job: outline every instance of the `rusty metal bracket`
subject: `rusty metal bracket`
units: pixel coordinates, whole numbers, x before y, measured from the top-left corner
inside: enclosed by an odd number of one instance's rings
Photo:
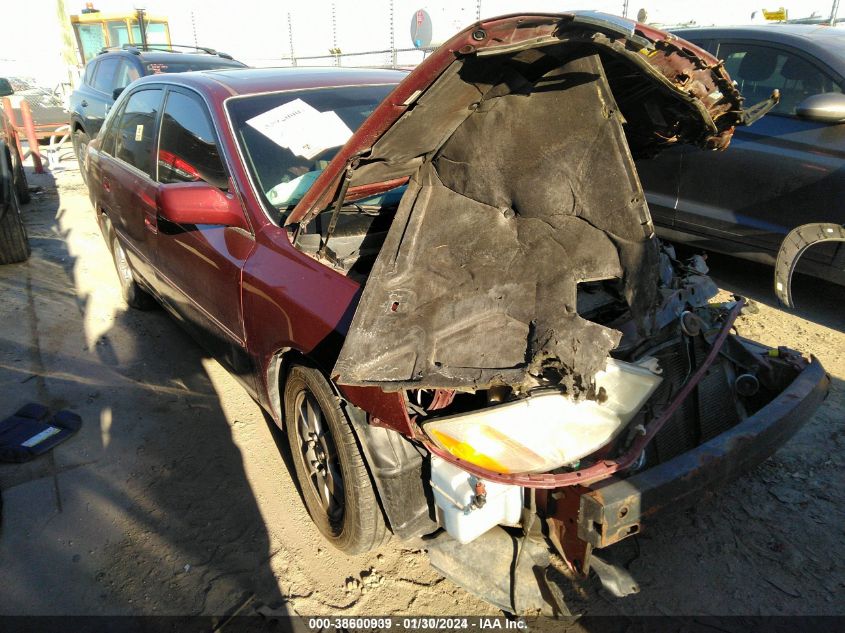
[[[672,459],[624,479],[609,479],[580,495],[580,506],[576,514],[578,538],[596,549],[606,547],[641,531],[645,524],[654,524],[662,512],[675,512],[691,505],[719,485],[728,482],[763,461],[792,436],[806,421],[827,395],[830,381],[819,361],[814,358],[780,395],[761,409],[732,428],[707,442]]]

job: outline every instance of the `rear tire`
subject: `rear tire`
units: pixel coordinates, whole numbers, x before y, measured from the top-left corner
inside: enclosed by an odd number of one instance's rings
[[[153,297],[138,284],[130,267],[125,253],[116,236],[112,237],[111,249],[117,273],[121,288],[122,295],[126,303],[131,307],[140,310],[149,310],[155,307],[156,303]]]
[[[17,193],[14,187],[11,188],[9,204],[0,217],[0,264],[6,264],[22,262],[27,260],[30,254],[30,247],[26,230],[21,216]]]
[[[295,364],[288,373],[284,390],[284,420],[297,477],[306,506],[317,528],[332,545],[347,554],[360,554],[377,548],[390,538],[374,488],[351,426],[326,378],[316,369]]]
[[[80,173],[84,183],[88,185],[87,173],[85,167],[85,156],[87,151],[87,147],[90,141],[90,137],[85,132],[80,129],[73,132],[72,140],[74,151],[79,165]]]

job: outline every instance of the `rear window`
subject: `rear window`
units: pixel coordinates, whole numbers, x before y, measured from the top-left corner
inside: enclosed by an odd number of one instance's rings
[[[93,79],[93,88],[104,93],[112,93],[113,85],[116,70],[120,60],[115,57],[108,57],[100,61],[96,74]]]
[[[178,60],[172,61],[146,62],[144,65],[147,74],[177,73],[194,71],[207,70],[226,68],[240,68],[244,66],[214,59],[210,59],[207,61],[184,61]]]

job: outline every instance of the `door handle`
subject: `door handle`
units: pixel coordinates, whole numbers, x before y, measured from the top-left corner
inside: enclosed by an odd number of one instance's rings
[[[106,178],[103,178],[102,184],[103,188],[106,192],[110,192],[111,191],[111,187],[110,180]]]
[[[80,105],[83,107],[87,107],[88,106],[88,102],[86,100],[82,100]]]

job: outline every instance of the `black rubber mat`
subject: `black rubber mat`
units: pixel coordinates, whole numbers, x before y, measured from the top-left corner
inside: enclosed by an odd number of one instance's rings
[[[0,422],[0,462],[23,462],[28,461],[50,450],[78,431],[82,423],[81,417],[71,411],[60,411],[52,415],[48,408],[40,404],[32,403],[24,406],[11,416]]]

